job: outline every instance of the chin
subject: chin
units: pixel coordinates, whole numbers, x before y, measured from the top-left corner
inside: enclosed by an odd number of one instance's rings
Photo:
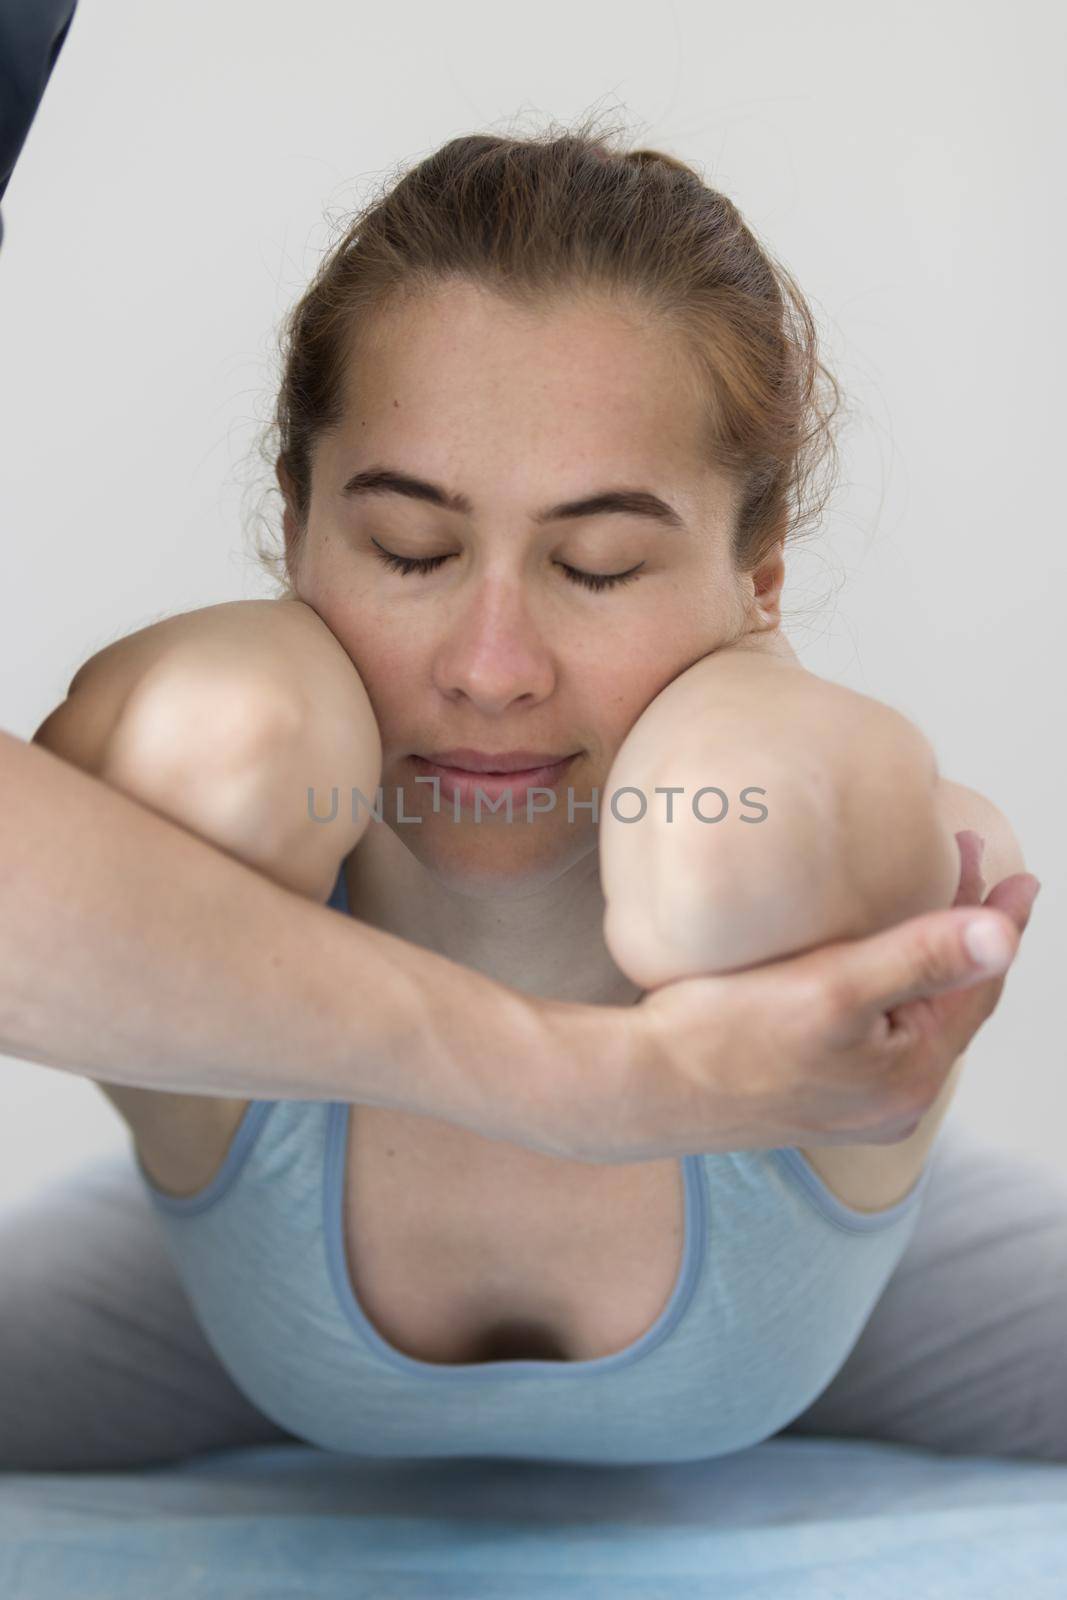
[[[430,821],[400,830],[400,837],[427,871],[445,888],[476,898],[541,889],[556,881],[575,863],[597,849],[596,830],[565,829],[566,834],[549,835],[522,822],[490,830],[483,825],[453,825],[448,818],[432,818],[439,825],[429,834]]]

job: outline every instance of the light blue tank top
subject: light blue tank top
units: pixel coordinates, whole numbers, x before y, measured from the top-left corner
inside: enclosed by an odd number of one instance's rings
[[[690,1155],[681,1159],[685,1204],[684,1250],[674,1289],[657,1320],[629,1347],[597,1359],[566,1361],[535,1359],[439,1364],[406,1355],[380,1335],[359,1305],[347,1268],[342,1218],[349,1107],[344,1101],[250,1101],[216,1178],[192,1197],[167,1196],[139,1169],[162,1226],[166,1246],[210,1344],[237,1385],[266,1416],[312,1445],[357,1455],[424,1457],[491,1456],[593,1464],[643,1464],[697,1460],[740,1450],[772,1436],[809,1406],[843,1365],[913,1233],[930,1170],[930,1157],[917,1184],[901,1202],[880,1212],[859,1212],[836,1199],[796,1148]],[[343,869],[328,905],[349,915]]]

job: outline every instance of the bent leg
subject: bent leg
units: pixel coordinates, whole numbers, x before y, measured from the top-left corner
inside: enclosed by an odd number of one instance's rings
[[[931,1175],[913,1236],[843,1367],[810,1407],[780,1432],[885,1439],[949,1454],[976,1454],[1067,1461],[1067,1175],[1050,1162],[1015,1154],[949,1121],[944,1127],[930,1157]]]
[[[0,1214],[0,1471],[113,1469],[168,1461],[211,1450],[295,1439],[263,1414],[239,1391],[209,1346],[171,1263],[131,1152],[93,1161]]]

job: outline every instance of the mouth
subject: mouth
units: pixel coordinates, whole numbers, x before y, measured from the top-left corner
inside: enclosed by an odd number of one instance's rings
[[[414,758],[448,770],[499,776],[547,770],[575,758],[576,752],[560,755],[528,749],[515,749],[493,753],[485,753],[466,747],[455,747],[446,750],[414,754]]]
[[[576,757],[577,753],[543,766],[492,771],[445,765],[415,754],[410,758],[419,775],[437,778],[461,799],[472,801],[477,789],[491,799],[495,799],[511,791],[516,797],[531,787],[551,788],[563,775]]]

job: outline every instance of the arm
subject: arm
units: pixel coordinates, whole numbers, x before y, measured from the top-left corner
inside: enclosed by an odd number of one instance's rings
[[[959,849],[935,802],[937,775],[933,753],[919,730],[892,708],[819,678],[779,655],[747,647],[713,652],[673,681],[645,711],[618,754],[606,787],[633,784],[649,796],[649,815],[638,824],[622,824],[606,810],[601,829],[601,862],[606,902],[605,935],[614,958],[632,980],[650,987],[688,974],[731,971],[842,939],[866,936],[917,914],[951,906],[959,876]],[[677,789],[671,822],[656,787]]]
[[[336,1098],[413,1111],[553,1154],[564,1150],[564,1123],[580,1076],[610,1020],[606,1008],[558,1003],[547,1006],[464,966],[326,909],[277,885],[195,834],[45,748],[0,733],[0,776],[5,802],[0,818],[0,1052],[85,1076],[144,1088],[221,1097]],[[70,737],[92,724],[65,718]]]
[[[816,1140],[803,1153],[835,1193],[848,1203],[869,1209],[891,1205],[907,1195],[920,1173],[955,1094],[966,1061],[965,1046],[959,1050],[937,1092],[910,1133],[888,1145],[864,1141],[827,1147]],[[959,835],[963,868],[957,904],[979,904],[988,889],[1027,871],[1020,845],[1008,820],[990,801],[972,789],[940,779],[936,787],[935,802],[943,824],[954,836]],[[984,849],[979,862],[973,848],[974,838],[964,844],[963,829],[983,840]]]
[[[348,795],[356,789],[372,804],[381,773],[381,740],[373,710],[354,663],[312,608],[297,600],[228,602],[171,617],[122,638],[90,658],[74,675],[66,699],[38,728],[32,740],[288,886],[322,901],[329,897],[340,863],[361,838],[371,813],[361,806],[353,817]],[[329,817],[331,790],[337,793],[336,817],[323,821]]]
[[[983,840],[984,846],[979,864],[980,880],[975,886],[975,904],[991,888],[1013,876],[1027,871],[1021,845],[1007,817],[988,799],[973,789],[941,778],[936,785],[935,803],[942,825],[954,837],[963,830],[973,831]],[[939,1094],[922,1118],[916,1131],[897,1149],[916,1171],[927,1155],[955,1092],[966,1057],[962,1052],[957,1058]],[[867,1154],[871,1147],[862,1147]]]
[[[642,745],[624,781],[639,783],[672,771],[677,784],[719,783],[733,801],[746,782],[765,778],[765,806],[778,805],[777,821],[752,845],[756,830],[684,827],[676,832],[657,820],[644,832],[619,829],[610,841],[613,878],[607,891],[618,916],[608,941],[615,958],[634,982],[668,987],[685,975],[757,966],[788,953],[865,937],[956,901],[957,888],[967,891],[961,904],[981,898],[967,865],[962,886],[957,831],[972,828],[986,839],[985,872],[992,885],[1025,870],[1019,846],[1003,814],[976,793],[938,778],[929,746],[910,722],[884,706],[750,651],[706,657],[664,690],[635,728]],[[823,1143],[817,1126],[804,1139],[804,1155],[839,1199],[861,1209],[878,1210],[903,1198],[917,1177],[957,1086],[965,1057],[959,1047],[938,1092],[906,1137],[890,1142]],[[763,1022],[770,1038],[789,1036],[769,1006]]]

